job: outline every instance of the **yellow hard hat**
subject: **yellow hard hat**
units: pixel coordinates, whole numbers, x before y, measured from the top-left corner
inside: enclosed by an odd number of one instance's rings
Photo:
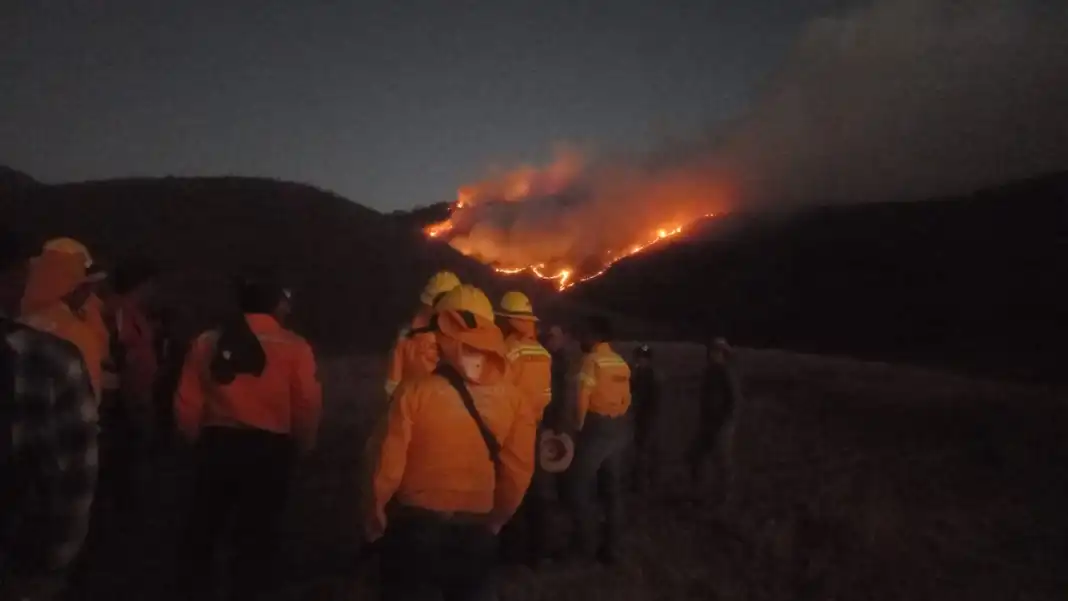
[[[533,312],[532,304],[526,295],[517,291],[510,291],[503,296],[500,305],[500,310],[497,315],[505,317],[522,320],[533,321],[538,321]]]
[[[485,293],[471,285],[460,285],[447,292],[435,305],[436,311],[467,311],[492,323],[494,319],[494,312],[491,303]]]
[[[52,239],[46,242],[43,247],[43,251],[52,251],[67,254],[81,254],[85,259],[86,270],[93,265],[93,260],[91,255],[86,246],[78,241],[71,238],[64,237]]]
[[[444,293],[448,292],[458,287],[461,283],[458,277],[453,273],[449,271],[440,271],[432,276],[428,281],[423,290],[420,297],[421,302],[428,306],[433,306],[437,298]]]

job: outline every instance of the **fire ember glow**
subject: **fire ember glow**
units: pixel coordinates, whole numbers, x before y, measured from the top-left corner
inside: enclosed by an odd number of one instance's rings
[[[525,274],[550,282],[560,292],[603,274],[617,262],[676,239],[698,221],[721,213],[708,209],[722,206],[713,187],[671,174],[630,176],[586,170],[577,155],[565,155],[544,169],[524,168],[505,173],[485,182],[461,188],[447,218],[423,229],[428,238],[446,241],[458,251],[486,263],[503,275]]]

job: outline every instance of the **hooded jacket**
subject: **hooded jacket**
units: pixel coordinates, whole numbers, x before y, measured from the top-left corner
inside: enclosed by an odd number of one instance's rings
[[[391,395],[404,378],[418,378],[430,375],[438,365],[439,358],[437,345],[433,334],[424,330],[429,324],[432,311],[431,307],[424,307],[413,319],[409,327],[402,329],[391,352],[385,387],[387,395]]]
[[[435,334],[444,361],[462,373],[461,354],[464,344],[480,351],[485,355],[483,372],[477,379],[466,382],[478,412],[500,445],[500,470],[496,469],[477,425],[465,408],[462,398],[443,376],[436,375],[404,380],[394,395],[385,422],[385,430],[373,474],[373,502],[366,520],[366,533],[369,540],[380,538],[387,525],[387,505],[391,502],[441,513],[460,512],[485,515],[488,527],[497,530],[515,513],[533,474],[536,431],[536,412],[522,394],[507,378],[506,352],[500,331],[492,322],[476,315],[476,328],[467,328],[461,315],[454,311],[444,311],[438,314],[438,330]]]
[[[108,354],[109,336],[102,314],[102,302],[93,294],[77,314],[62,300],[85,282],[86,272],[83,258],[79,255],[47,250],[38,257],[31,260],[25,289],[21,302],[21,312],[20,321],[32,328],[50,333],[74,344],[82,354],[98,404],[102,394],[103,363]]]

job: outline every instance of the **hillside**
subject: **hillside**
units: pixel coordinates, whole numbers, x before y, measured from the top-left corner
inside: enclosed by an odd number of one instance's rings
[[[6,166],[0,164],[0,199],[11,194],[20,193],[27,189],[38,185],[38,181],[26,174]]]
[[[1068,279],[1068,173],[1002,186],[964,197],[920,202],[829,206],[771,219],[739,216],[708,224],[702,231],[659,252],[640,255],[615,266],[609,273],[568,293],[577,301],[600,304],[617,311],[671,324],[675,332],[691,339],[716,331],[754,346],[777,347],[942,365],[1019,377],[1066,378],[1058,335],[1068,329],[1068,290],[1061,284]]]
[[[241,178],[118,180],[28,188],[20,195],[0,195],[0,218],[34,242],[58,235],[73,236],[87,243],[104,264],[136,254],[153,258],[170,274],[164,299],[185,324],[186,333],[206,326],[227,303],[225,276],[247,269],[273,268],[287,277],[298,291],[297,327],[326,351],[383,348],[412,309],[417,290],[430,272],[446,266],[466,277],[485,281],[487,270],[440,244],[426,245],[419,234],[370,209],[312,187],[269,180]]]

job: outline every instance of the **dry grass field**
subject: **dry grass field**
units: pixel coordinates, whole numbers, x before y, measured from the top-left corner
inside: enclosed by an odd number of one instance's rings
[[[682,452],[693,432],[702,353],[696,346],[664,344],[654,346],[665,381],[667,414],[662,427],[664,486],[629,501],[625,560],[618,568],[512,568],[501,574],[501,598],[506,601],[619,599],[828,600],[1062,600],[1068,593],[1068,447],[1065,441],[1068,403],[1054,390],[970,379],[912,368],[769,351],[740,351],[747,394],[737,430],[737,484],[731,504],[692,501],[681,465]],[[275,583],[278,601],[374,600],[372,566],[357,563],[360,454],[372,417],[382,407],[381,361],[365,358],[326,360],[321,370],[328,397],[319,450],[304,463],[287,518],[284,566],[265,577]],[[89,599],[161,599],[173,581],[170,568],[188,483],[188,468],[182,451],[160,460],[145,491],[148,502],[141,514],[118,517],[93,553]]]

